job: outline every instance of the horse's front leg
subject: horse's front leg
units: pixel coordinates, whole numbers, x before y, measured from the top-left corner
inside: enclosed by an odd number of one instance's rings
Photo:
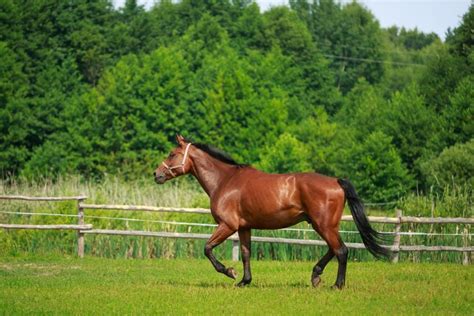
[[[239,286],[245,286],[251,283],[252,279],[250,266],[251,244],[251,233],[250,229],[246,230],[238,230],[239,235],[241,251],[244,271],[243,279],[236,285]]]
[[[210,260],[216,271],[222,273],[231,278],[234,279],[236,278],[237,274],[233,268],[227,268],[220,262],[216,259],[212,251],[213,249],[224,241],[236,231],[231,229],[225,224],[221,222],[218,226],[216,230],[212,235],[210,239],[206,242],[205,249],[205,253],[206,257]]]

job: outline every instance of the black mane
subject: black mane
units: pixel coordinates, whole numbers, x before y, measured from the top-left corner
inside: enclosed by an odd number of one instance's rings
[[[207,144],[197,143],[192,142],[192,145],[196,146],[196,147],[210,155],[212,157],[218,160],[228,164],[233,165],[239,168],[249,166],[246,164],[241,164],[237,162],[227,153],[213,146]]]

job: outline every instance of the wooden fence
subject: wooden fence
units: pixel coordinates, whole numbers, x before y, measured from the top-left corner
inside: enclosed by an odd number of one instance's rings
[[[76,230],[78,238],[78,256],[82,258],[84,254],[85,234],[99,234],[129,236],[160,237],[167,238],[209,239],[211,235],[199,233],[160,232],[146,231],[93,229],[92,224],[86,224],[84,220],[84,211],[102,210],[139,211],[148,212],[166,212],[200,214],[210,214],[210,209],[188,208],[160,207],[133,205],[113,205],[85,204],[86,196],[52,197],[34,197],[15,195],[0,195],[0,200],[48,201],[61,201],[72,200],[77,201],[77,215],[78,221],[77,225],[67,225],[63,224],[53,225],[0,224],[0,228],[7,229],[59,229]],[[385,246],[393,252],[392,262],[398,262],[400,251],[450,251],[463,253],[463,265],[469,265],[474,248],[471,244],[471,236],[467,227],[463,231],[463,247],[447,246],[401,245],[401,226],[405,223],[432,224],[459,224],[470,225],[474,224],[474,218],[454,218],[402,216],[402,210],[397,210],[396,217],[383,217],[369,216],[369,222],[396,225],[393,232],[395,236],[393,246]],[[327,246],[323,240],[316,240],[285,238],[264,237],[254,236],[251,241],[303,245]],[[233,260],[238,260],[239,252],[238,236],[235,234],[228,238],[233,242],[232,254]],[[358,249],[365,249],[364,243],[346,243],[347,248]],[[351,215],[343,215],[341,221],[354,221]]]

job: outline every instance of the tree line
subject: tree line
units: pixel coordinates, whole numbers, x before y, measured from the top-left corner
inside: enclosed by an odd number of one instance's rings
[[[426,190],[452,185],[474,185],[474,143],[473,139],[474,61],[472,30],[474,26],[474,5],[470,7],[457,28],[448,31],[444,42],[435,34],[395,27],[383,28],[367,8],[356,2],[341,4],[331,0],[291,0],[288,6],[274,7],[264,12],[251,0],[198,1],[194,0],[161,0],[147,11],[134,0],[127,0],[122,8],[114,8],[111,1],[0,0],[0,172],[3,177],[41,178],[73,173],[99,179],[106,173],[134,177],[148,174],[173,146],[176,133],[223,148],[237,160],[271,172],[313,171],[351,179],[364,197],[375,202],[397,199],[413,189]]]

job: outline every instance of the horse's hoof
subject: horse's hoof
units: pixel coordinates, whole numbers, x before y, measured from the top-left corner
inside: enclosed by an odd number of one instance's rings
[[[312,286],[316,288],[320,284],[321,280],[322,279],[318,276],[317,276],[313,278],[312,277],[311,283],[312,281]]]
[[[244,287],[250,284],[250,281],[242,280],[235,286],[240,287]]]
[[[231,267],[226,269],[226,273],[225,274],[229,277],[235,280],[237,276],[237,272]]]
[[[339,285],[335,284],[332,286],[331,285],[331,289],[334,290],[341,290],[343,289],[343,285]]]

